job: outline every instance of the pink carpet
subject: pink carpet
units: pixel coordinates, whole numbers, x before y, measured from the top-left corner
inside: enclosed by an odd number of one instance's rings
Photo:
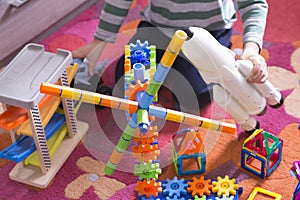
[[[236,177],[244,188],[243,194],[239,199],[246,200],[254,186],[260,186],[283,195],[284,200],[290,199],[298,180],[290,174],[291,165],[293,161],[300,160],[300,154],[298,149],[300,132],[298,126],[300,115],[300,103],[299,99],[300,91],[299,83],[300,73],[300,4],[295,0],[286,1],[280,0],[268,0],[270,7],[264,45],[262,52],[269,66],[270,80],[282,93],[286,100],[283,106],[278,109],[268,108],[266,115],[258,118],[264,130],[280,136],[284,141],[284,150],[282,163],[268,179],[263,180],[240,168],[240,148],[245,137],[245,133],[238,136],[229,136],[225,134],[221,134],[212,151],[208,152],[207,171],[204,175],[209,178],[215,178],[219,175],[228,175]],[[15,164],[11,162],[0,169],[0,189],[0,199],[68,199],[72,197],[78,199],[100,199],[121,200],[134,199],[135,176],[131,173],[133,165],[129,155],[122,160],[121,170],[116,172],[113,176],[105,176],[81,167],[78,162],[80,158],[91,158],[90,163],[94,159],[107,160],[112,150],[112,144],[116,143],[123,131],[119,128],[119,120],[110,109],[105,108],[97,111],[78,116],[79,120],[92,122],[86,138],[74,151],[58,173],[50,186],[46,190],[36,191],[24,185],[10,180],[8,174]],[[58,48],[73,50],[87,42],[91,41],[93,33],[98,22],[99,10],[104,4],[100,3],[87,10],[46,39],[41,42],[49,51],[54,51]],[[178,124],[162,121],[159,123],[165,123],[160,133],[159,144],[162,152],[163,172],[160,179],[172,178],[175,174],[173,165],[169,163],[171,135],[178,130]],[[135,27],[139,20],[139,12],[145,5],[145,1],[137,0],[133,5],[129,16],[122,25],[122,30],[128,30]],[[241,47],[241,25],[239,21],[234,28],[233,48],[237,53]],[[103,77],[106,85],[113,87],[114,83],[113,77],[114,67],[107,69]],[[84,175],[91,175],[96,173],[99,181],[105,177],[108,181],[106,185],[100,187],[95,180],[83,180]],[[111,185],[123,184],[122,189],[112,194],[110,193]],[[125,44],[131,34],[118,39],[118,44]],[[123,48],[107,50],[112,52],[113,56],[123,51]],[[89,105],[83,105],[81,109],[94,111],[94,107]],[[104,134],[108,140],[107,142],[99,138],[99,133]],[[203,112],[208,115],[214,105]],[[74,191],[70,187],[77,184],[78,191]],[[166,105],[170,99],[164,99],[161,104]],[[230,116],[226,115],[227,120],[232,121]],[[262,196],[257,199],[268,199]],[[111,65],[115,64],[114,59]]]

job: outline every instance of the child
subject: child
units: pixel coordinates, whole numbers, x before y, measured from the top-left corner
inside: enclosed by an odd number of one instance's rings
[[[231,47],[230,39],[233,25],[236,20],[236,8],[240,11],[243,24],[244,33],[243,40],[243,52],[241,58],[251,60],[254,65],[249,81],[255,83],[263,83],[268,77],[266,62],[259,54],[262,47],[263,36],[265,28],[268,6],[266,0],[183,0],[149,0],[146,8],[142,13],[142,19],[138,27],[137,32],[129,42],[135,43],[137,39],[143,41],[147,40],[149,43],[157,46],[157,63],[158,63],[170,39],[168,32],[193,26],[201,27],[207,29],[220,43],[229,48]],[[130,6],[133,1],[127,0],[106,0],[97,29],[94,35],[94,40],[88,44],[72,52],[74,57],[84,58],[89,57],[91,74],[96,62],[104,47],[106,42],[114,42],[114,38],[128,12]],[[209,94],[210,88],[202,79],[200,75],[193,65],[180,54],[171,68],[176,70],[186,79],[199,100],[200,106],[207,104],[211,99]],[[179,81],[174,81],[175,76],[168,75],[164,83],[167,85],[172,82],[172,89],[175,88],[185,92],[189,89]],[[116,82],[123,76],[123,55],[117,64],[115,78]],[[93,49],[95,53],[89,54]]]

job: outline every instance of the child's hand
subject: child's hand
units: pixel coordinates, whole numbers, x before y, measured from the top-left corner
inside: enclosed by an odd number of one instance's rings
[[[246,60],[250,60],[253,64],[254,65],[248,80],[249,81],[253,83],[264,83],[268,78],[268,74],[267,65],[265,60],[259,53],[258,55],[259,48],[256,43],[250,42],[248,42],[244,44],[244,50],[241,56],[242,59]]]
[[[106,43],[100,40],[96,39],[93,40],[93,41],[73,51],[72,54],[73,58],[83,58],[81,59],[87,58],[89,62],[89,74],[92,75],[94,74],[94,70],[95,66],[101,55]]]

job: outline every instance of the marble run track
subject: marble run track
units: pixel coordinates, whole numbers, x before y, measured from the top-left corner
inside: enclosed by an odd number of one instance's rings
[[[17,128],[16,133],[20,135],[31,135],[31,131],[28,117],[27,110],[24,108],[15,106],[11,106],[4,112],[0,114],[0,128],[10,131]],[[38,106],[40,110],[42,121],[43,126],[47,126],[46,125],[54,113],[61,100],[60,98],[57,98],[50,95],[45,95],[38,104]],[[76,72],[78,67],[77,64],[76,65],[68,66],[67,70],[67,74],[69,78],[68,82],[70,83]],[[56,84],[60,84],[57,81]]]
[[[36,150],[35,144],[33,138],[29,136],[22,136],[15,142],[0,152],[0,158],[2,158],[13,161],[17,163],[21,162],[25,159]],[[47,141],[52,136],[53,136],[56,131],[65,123],[65,118],[63,114],[55,113],[45,128],[45,133]]]
[[[31,43],[26,45],[0,74],[0,83],[3,87],[0,88],[0,102],[8,108],[0,116],[0,126],[10,131],[11,139],[16,142],[0,153],[2,158],[10,159],[18,163],[14,167],[9,174],[10,179],[19,182],[39,188],[46,188],[50,182],[87,131],[88,125],[77,120],[75,115],[74,104],[72,100],[56,98],[50,95],[46,96],[39,92],[40,83],[44,81],[68,86],[72,78],[68,77],[68,66],[70,66],[72,59],[71,52],[60,49],[55,53],[45,51],[44,46],[37,44]],[[63,109],[63,114],[59,113],[55,113],[56,109],[61,102]],[[72,67],[73,72],[71,76],[73,77],[77,69],[77,65]],[[16,133],[19,126],[18,133],[24,136],[16,137]],[[30,159],[23,161],[30,153]],[[68,133],[68,137],[63,137]],[[36,153],[31,154],[36,149]]]

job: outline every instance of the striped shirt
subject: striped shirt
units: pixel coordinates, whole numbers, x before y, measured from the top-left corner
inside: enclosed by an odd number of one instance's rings
[[[268,6],[266,0],[148,0],[148,5],[142,13],[142,18],[147,21],[158,27],[162,27],[176,29],[187,28],[193,26],[205,28],[210,31],[219,30],[225,28],[231,28],[237,19],[236,12],[239,11],[242,19],[244,32],[243,42],[247,42],[250,41],[255,42],[262,48],[263,37],[265,29]],[[97,29],[94,35],[95,38],[108,41],[114,41],[116,34],[118,31],[128,13],[133,0],[106,0],[102,11]]]

